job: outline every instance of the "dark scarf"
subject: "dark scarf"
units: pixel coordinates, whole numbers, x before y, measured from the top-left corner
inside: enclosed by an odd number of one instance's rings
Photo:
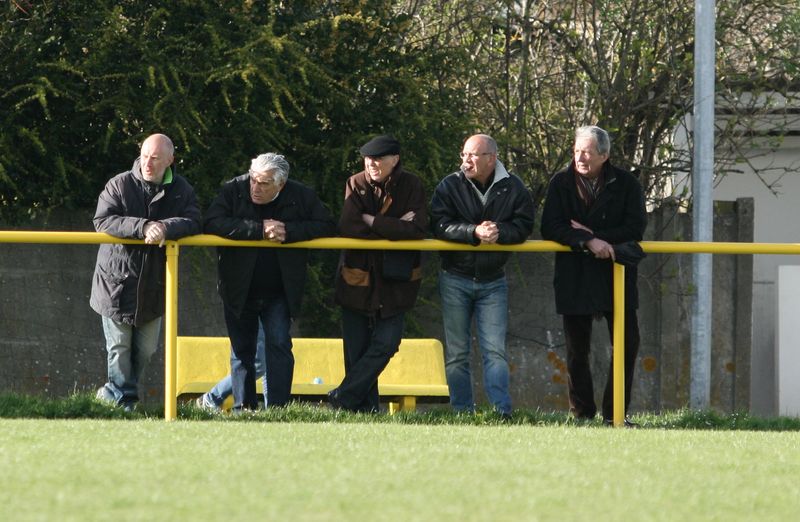
[[[576,185],[579,197],[584,203],[587,209],[592,207],[598,196],[602,190],[604,185],[605,177],[603,169],[597,177],[591,180],[583,176],[575,170],[575,175]]]

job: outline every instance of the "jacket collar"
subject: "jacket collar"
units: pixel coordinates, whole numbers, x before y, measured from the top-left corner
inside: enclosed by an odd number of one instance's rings
[[[587,210],[587,214],[591,214],[604,205],[615,191],[618,185],[617,180],[617,169],[607,160],[603,165],[604,186],[591,208]],[[575,180],[576,174],[574,160],[564,171],[566,175],[562,177],[561,183],[563,183],[566,189],[577,199],[579,198]],[[585,208],[581,202],[580,208]]]
[[[505,167],[499,159],[496,163],[492,182],[486,190],[485,193],[481,193],[475,185],[466,175],[463,171],[460,171],[460,175],[464,182],[468,184],[480,200],[484,206],[488,203],[493,188],[502,181],[510,177],[510,175]]]
[[[140,157],[137,157],[134,161],[131,171],[136,179],[143,183],[149,183],[143,177],[141,170]],[[164,186],[173,183],[174,177],[172,166],[169,166],[165,171],[160,185]]]
[[[603,165],[603,173],[605,181],[604,184],[604,190],[610,188],[617,180],[617,169],[607,160]],[[565,185],[571,186],[573,190],[577,193],[577,188],[575,187],[574,176],[576,175],[575,166],[573,160],[565,170],[566,174],[562,180]]]
[[[373,182],[365,170],[361,172],[365,184],[373,188],[376,188],[384,190],[389,190],[395,186],[404,174],[404,170],[401,168],[395,168],[389,176],[381,183]]]

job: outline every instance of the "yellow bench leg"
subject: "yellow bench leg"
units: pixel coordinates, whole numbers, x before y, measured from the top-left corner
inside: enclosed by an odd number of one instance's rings
[[[394,415],[396,413],[400,411],[415,411],[416,407],[416,397],[412,396],[406,396],[404,397],[400,397],[398,402],[389,402],[389,411],[390,415]]]
[[[400,411],[415,411],[416,407],[416,397],[412,396],[400,397]]]
[[[400,403],[401,411],[415,411],[416,407],[416,397],[412,396],[407,397],[402,397]]]

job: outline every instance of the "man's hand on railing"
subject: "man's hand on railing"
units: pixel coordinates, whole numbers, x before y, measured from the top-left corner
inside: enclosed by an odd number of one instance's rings
[[[495,222],[485,221],[476,226],[474,233],[475,237],[480,240],[482,244],[489,244],[496,243],[499,237],[499,230]]]
[[[263,221],[264,239],[278,243],[282,243],[286,238],[286,233],[285,224],[280,221],[269,219]]]
[[[156,221],[150,221],[144,225],[145,244],[158,244],[159,247],[163,247],[166,237],[166,228],[163,223]]]
[[[585,247],[594,254],[595,257],[599,259],[609,259],[615,260],[615,253],[612,245],[603,240],[597,238],[593,238],[585,243]]]

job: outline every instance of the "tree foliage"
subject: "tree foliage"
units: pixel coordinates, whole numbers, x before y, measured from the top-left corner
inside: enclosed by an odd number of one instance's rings
[[[89,0],[82,2],[9,2],[0,23],[0,66],[4,85],[0,115],[4,131],[0,139],[0,220],[13,221],[58,207],[93,209],[98,194],[109,177],[130,168],[143,137],[161,131],[175,140],[177,170],[189,178],[203,203],[208,203],[223,181],[248,170],[250,159],[267,150],[284,153],[292,166],[291,176],[315,188],[335,216],[339,212],[346,178],[363,167],[356,148],[376,133],[392,133],[403,143],[405,166],[420,174],[430,187],[445,173],[456,169],[456,154],[466,128],[466,118],[455,87],[429,80],[438,73],[435,55],[401,45],[400,34],[408,29],[409,17],[392,9],[392,2],[376,0],[271,2],[252,0],[222,3],[205,0],[177,0],[166,4],[125,0]],[[321,331],[335,329],[335,313],[330,312],[330,282],[335,261],[333,253],[321,253],[312,267],[306,303]]]
[[[414,45],[445,49],[462,68],[450,79],[465,94],[467,104],[484,128],[501,139],[509,165],[526,179],[539,198],[549,175],[569,162],[572,133],[578,125],[597,124],[611,131],[614,162],[638,171],[650,197],[672,196],[674,180],[691,172],[691,135],[688,143],[675,143],[693,110],[694,4],[661,0],[513,0],[491,3],[472,0],[419,2],[411,0],[405,3],[417,22],[417,30],[412,32]],[[716,137],[721,150],[742,150],[753,143],[778,94],[783,107],[797,106],[798,4],[793,0],[734,0],[717,3],[717,89],[719,100],[734,117],[720,120]],[[722,175],[742,158],[734,154],[718,157],[717,174]],[[783,134],[778,127],[773,145]]]
[[[339,208],[344,178],[359,168],[356,148],[374,133],[393,132],[409,152],[405,162],[431,179],[451,167],[444,154],[459,146],[465,125],[455,90],[429,87],[432,60],[398,45],[398,35],[408,27],[408,17],[393,12],[390,2],[370,1],[329,2],[314,0],[287,3],[255,1],[228,3],[180,0],[168,3],[94,0],[84,2],[11,2],[7,7],[0,32],[1,61],[5,86],[0,113],[5,131],[0,142],[0,211],[5,219],[58,206],[91,207],[106,178],[130,167],[142,138],[153,132],[164,132],[175,140],[177,168],[191,179],[203,201],[208,201],[222,181],[246,170],[253,156],[271,149],[285,154],[294,168],[291,174],[317,189],[335,213]]]
[[[466,133],[483,130],[498,138],[507,164],[525,179],[538,197],[549,174],[568,163],[571,132],[579,124],[597,123],[613,132],[615,161],[639,171],[651,195],[668,195],[672,179],[691,170],[690,153],[675,144],[676,133],[692,110],[694,5],[658,0],[506,0],[494,3],[475,0],[302,0],[295,2],[252,0],[225,3],[179,0],[168,3],[96,0],[64,3],[19,0],[7,3],[0,29],[0,61],[4,82],[0,110],[4,131],[0,139],[0,217],[7,220],[59,206],[90,207],[105,178],[128,167],[142,138],[155,130],[170,134],[178,147],[178,168],[189,176],[206,202],[223,180],[245,170],[250,157],[269,149],[285,153],[296,171],[292,174],[316,188],[334,211],[339,210],[342,180],[358,166],[357,146],[376,132],[394,132],[405,146],[404,161],[431,184],[457,165],[455,153]],[[798,7],[793,0],[734,0],[717,4],[717,92],[726,115],[718,129],[719,146],[734,153],[719,160],[719,174],[741,159],[740,152],[767,112],[797,104]],[[783,136],[778,128],[767,146],[777,146]]]
[[[505,163],[525,180],[540,200],[549,175],[569,163],[573,128],[594,122],[612,131],[614,162],[638,171],[651,198],[674,196],[673,181],[691,171],[691,133],[681,133],[692,111],[694,15],[692,3],[661,0],[363,0],[243,0],[217,3],[209,0],[40,2],[11,0],[0,14],[0,123],[0,219],[9,222],[59,207],[91,209],[107,178],[130,167],[144,136],[163,131],[175,140],[177,168],[191,180],[204,204],[215,194],[221,182],[247,170],[251,157],[266,151],[284,152],[292,166],[292,176],[315,188],[336,216],[340,208],[344,178],[360,168],[357,147],[375,133],[393,133],[404,146],[403,161],[431,187],[445,174],[457,168],[457,153],[466,134],[483,131],[497,137]],[[718,120],[718,176],[748,161],[754,139],[765,152],[780,145],[797,102],[797,57],[800,53],[800,19],[796,0],[733,0],[717,3],[717,93],[723,117]],[[325,310],[333,260],[313,266],[309,307]]]

